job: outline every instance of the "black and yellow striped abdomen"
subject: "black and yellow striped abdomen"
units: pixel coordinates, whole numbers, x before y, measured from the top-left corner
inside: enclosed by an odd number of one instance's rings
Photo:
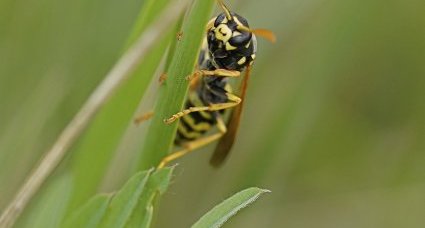
[[[204,134],[214,126],[216,122],[215,116],[215,112],[203,111],[199,112],[194,112],[189,114],[182,117],[178,125],[177,136],[175,142],[179,144],[185,141],[191,141],[198,138]],[[191,91],[185,105],[185,108],[196,107],[208,105],[203,102],[198,95],[197,91]]]
[[[175,141],[176,144],[180,144],[184,142],[195,140],[203,135],[216,125],[217,121],[217,115],[221,115],[224,111],[201,111],[197,112],[193,112],[182,117],[178,125],[177,134]],[[201,80],[196,89],[189,92],[185,107],[185,108],[196,107],[209,106],[209,104],[226,102],[227,98],[224,93],[231,90],[227,80],[222,78],[211,80],[207,79],[205,80]]]

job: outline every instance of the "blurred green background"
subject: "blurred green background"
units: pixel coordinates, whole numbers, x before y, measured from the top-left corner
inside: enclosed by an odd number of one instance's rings
[[[425,2],[421,0],[271,0],[263,1],[228,1],[229,7],[247,18],[251,26],[269,28],[277,34],[278,42],[272,45],[263,40],[259,41],[257,59],[251,80],[241,128],[235,148],[225,166],[217,170],[208,166],[212,146],[179,160],[173,184],[161,201],[156,227],[188,227],[209,209],[237,191],[254,185],[273,191],[231,220],[227,227],[422,227],[425,221],[425,118]],[[0,5],[0,208],[4,208],[27,175],[120,55],[143,0],[112,1],[88,0],[67,1],[63,0],[1,0]],[[129,119],[128,129],[98,192],[115,190],[131,175],[131,171],[122,171],[134,157],[144,128],[135,128]],[[148,110],[158,85],[154,82],[150,92],[140,104]]]

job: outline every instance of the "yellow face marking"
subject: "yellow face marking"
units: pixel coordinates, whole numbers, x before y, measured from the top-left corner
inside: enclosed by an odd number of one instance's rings
[[[246,61],[246,57],[242,57],[237,63],[240,65],[243,65]]]
[[[252,54],[251,57],[253,60],[257,57],[256,56],[255,54]]]
[[[227,51],[234,50],[238,48],[233,46],[228,42],[227,41],[225,48]]]
[[[214,31],[215,31],[215,37],[219,40],[223,41],[223,43],[225,43],[231,38],[232,34],[232,32],[228,26],[224,24],[220,24]]]
[[[195,123],[195,120],[189,115],[187,115],[182,117],[185,122],[193,129],[196,131],[206,131],[210,129],[211,127],[211,125],[210,124],[205,122]]]

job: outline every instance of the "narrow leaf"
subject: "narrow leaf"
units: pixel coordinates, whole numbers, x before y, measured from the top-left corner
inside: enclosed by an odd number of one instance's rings
[[[253,187],[254,188],[249,188],[238,193],[227,199],[223,202],[215,207],[197,221],[191,228],[203,228],[207,227],[210,228],[214,228],[221,227],[228,219],[236,214],[240,210],[257,200],[259,196],[270,191]]]
[[[129,48],[136,40],[139,36],[145,29],[148,25],[154,21],[156,17],[160,15],[160,14],[170,1],[171,0],[149,0],[145,1],[143,6],[141,10],[140,11],[129,37],[125,48]]]
[[[65,228],[72,228],[76,227],[85,228],[91,228],[98,227],[107,209],[112,196],[113,195],[97,195],[88,201],[86,205],[85,205],[74,213],[70,218],[66,220],[63,226]]]
[[[99,112],[79,141],[73,152],[75,154],[71,167],[74,171],[75,175],[76,185],[75,193],[69,209],[72,210],[86,200],[94,193],[103,179],[105,172],[128,125],[132,123],[132,118],[136,109],[155,73],[158,68],[172,37],[172,26],[152,49],[148,55],[149,57],[142,61],[132,75],[121,86]],[[138,37],[153,20],[155,16],[159,15],[167,4],[169,0],[162,0],[155,4],[156,0],[149,0],[141,11],[137,22],[133,30],[132,36]],[[135,38],[130,38],[127,46],[131,45]],[[96,162],[96,166],[91,165]],[[89,171],[90,175],[86,175]]]
[[[143,219],[141,225],[139,226],[143,228],[147,227],[151,227],[152,220],[153,216],[153,206],[148,206],[146,209],[146,214]]]
[[[173,168],[165,168],[154,172],[153,169],[147,171],[143,171],[136,174],[114,195],[99,195],[94,197],[90,200],[82,207],[71,215],[64,223],[64,227],[75,227],[94,228],[101,227],[105,228],[140,227],[149,227],[151,223],[154,210],[154,202],[158,194],[162,194],[167,188],[170,181]]]
[[[181,38],[177,43],[170,63],[165,82],[161,87],[157,105],[154,111],[155,114],[149,128],[149,133],[146,138],[141,158],[139,162],[139,169],[145,169],[148,167],[155,166],[159,163],[161,159],[169,153],[173,144],[174,137],[177,127],[176,123],[169,126],[164,124],[163,120],[182,109],[189,83],[185,78],[193,72],[201,44],[202,39],[205,34],[205,27],[208,21],[214,2],[213,0],[194,0],[183,21],[181,32]]]
[[[173,168],[164,168],[154,172],[149,179],[142,195],[137,206],[133,212],[132,216],[126,226],[127,227],[146,227],[142,224],[150,224],[152,219],[155,201],[158,195],[162,194],[165,192],[169,185],[172,174]]]
[[[60,178],[54,179],[51,183],[39,196],[40,201],[35,203],[30,206],[29,211],[31,211],[25,219],[19,220],[16,226],[22,228],[26,227],[30,228],[35,227],[59,227],[60,224],[66,213],[66,205],[68,204],[72,194],[73,184],[73,180],[69,173],[63,173]]]
[[[110,227],[117,228],[122,227],[126,224],[130,217],[133,211],[136,207],[143,192],[146,191],[145,188],[147,182],[150,177],[152,170],[141,172],[133,176],[117,194],[116,194],[111,202],[105,218],[102,222],[102,227]]]

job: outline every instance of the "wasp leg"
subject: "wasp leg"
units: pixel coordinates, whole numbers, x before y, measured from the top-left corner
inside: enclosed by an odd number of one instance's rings
[[[145,121],[150,119],[153,116],[154,112],[152,111],[148,111],[150,112],[144,113],[138,116],[134,119],[134,123],[138,125],[139,124]]]
[[[208,111],[216,111],[231,108],[238,105],[241,101],[241,98],[240,98],[235,95],[230,93],[226,93],[227,97],[230,102],[222,103],[218,103],[212,104],[208,106],[196,107],[191,107],[187,109],[181,111],[173,115],[169,118],[164,120],[165,124],[170,124],[177,120],[178,119],[193,112]]]
[[[158,81],[159,81],[160,85],[163,85],[167,78],[167,74],[166,73],[162,73],[164,74],[161,74]]]
[[[241,73],[240,72],[240,71],[233,70],[219,69],[218,69],[210,71],[211,70],[197,70],[190,75],[186,77],[186,80],[190,80],[189,81],[200,76],[207,76],[226,77],[239,77]]]
[[[177,159],[197,149],[217,140],[223,136],[227,131],[226,125],[225,125],[223,120],[219,117],[217,117],[217,126],[219,130],[219,132],[212,135],[197,139],[197,140],[190,142],[187,143],[183,146],[184,148],[178,151],[174,152],[163,158],[157,167],[158,169],[162,168],[167,164],[172,161]]]

